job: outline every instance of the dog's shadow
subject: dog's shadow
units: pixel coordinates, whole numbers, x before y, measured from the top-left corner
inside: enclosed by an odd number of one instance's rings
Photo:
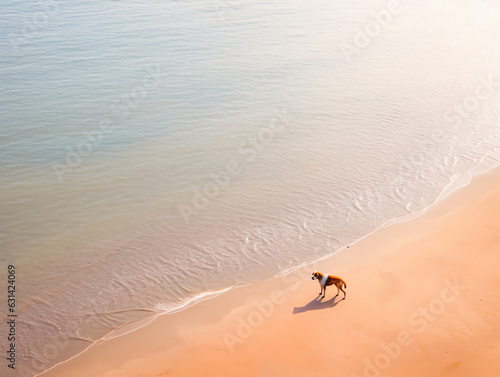
[[[316,298],[315,298],[304,306],[302,307],[294,307],[293,312],[293,314],[297,314],[312,310],[317,310],[331,308],[335,307],[337,305],[344,300],[343,298],[336,301],[339,296],[335,296],[332,298],[326,301],[322,301],[318,295]]]

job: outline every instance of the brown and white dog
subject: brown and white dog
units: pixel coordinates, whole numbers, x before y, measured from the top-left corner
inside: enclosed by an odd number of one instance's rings
[[[343,289],[343,287],[346,288],[346,283],[340,278],[335,276],[324,274],[317,271],[312,274],[312,280],[318,279],[321,287],[321,291],[319,295],[323,294],[322,298],[324,298],[326,293],[326,286],[335,285],[339,291],[335,297],[339,295],[340,291],[344,292],[344,300],[346,296],[346,292]]]

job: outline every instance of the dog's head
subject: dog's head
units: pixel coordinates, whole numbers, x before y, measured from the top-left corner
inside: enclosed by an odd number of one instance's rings
[[[311,280],[312,278],[312,280],[319,279],[321,278],[321,274],[320,273],[316,271],[317,272],[313,272]]]

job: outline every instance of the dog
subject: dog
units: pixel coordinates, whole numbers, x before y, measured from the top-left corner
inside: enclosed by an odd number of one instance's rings
[[[342,287],[346,288],[346,283],[340,277],[324,274],[317,271],[312,274],[312,280],[318,279],[321,287],[321,291],[319,295],[323,294],[322,298],[324,298],[326,293],[326,286],[335,285],[339,291],[335,297],[337,297],[341,290],[344,294],[343,300],[346,298],[346,293]]]

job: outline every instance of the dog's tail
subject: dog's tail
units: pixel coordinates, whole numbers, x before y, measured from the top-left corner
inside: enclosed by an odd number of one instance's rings
[[[345,289],[346,288],[347,288],[345,281],[342,281]]]

